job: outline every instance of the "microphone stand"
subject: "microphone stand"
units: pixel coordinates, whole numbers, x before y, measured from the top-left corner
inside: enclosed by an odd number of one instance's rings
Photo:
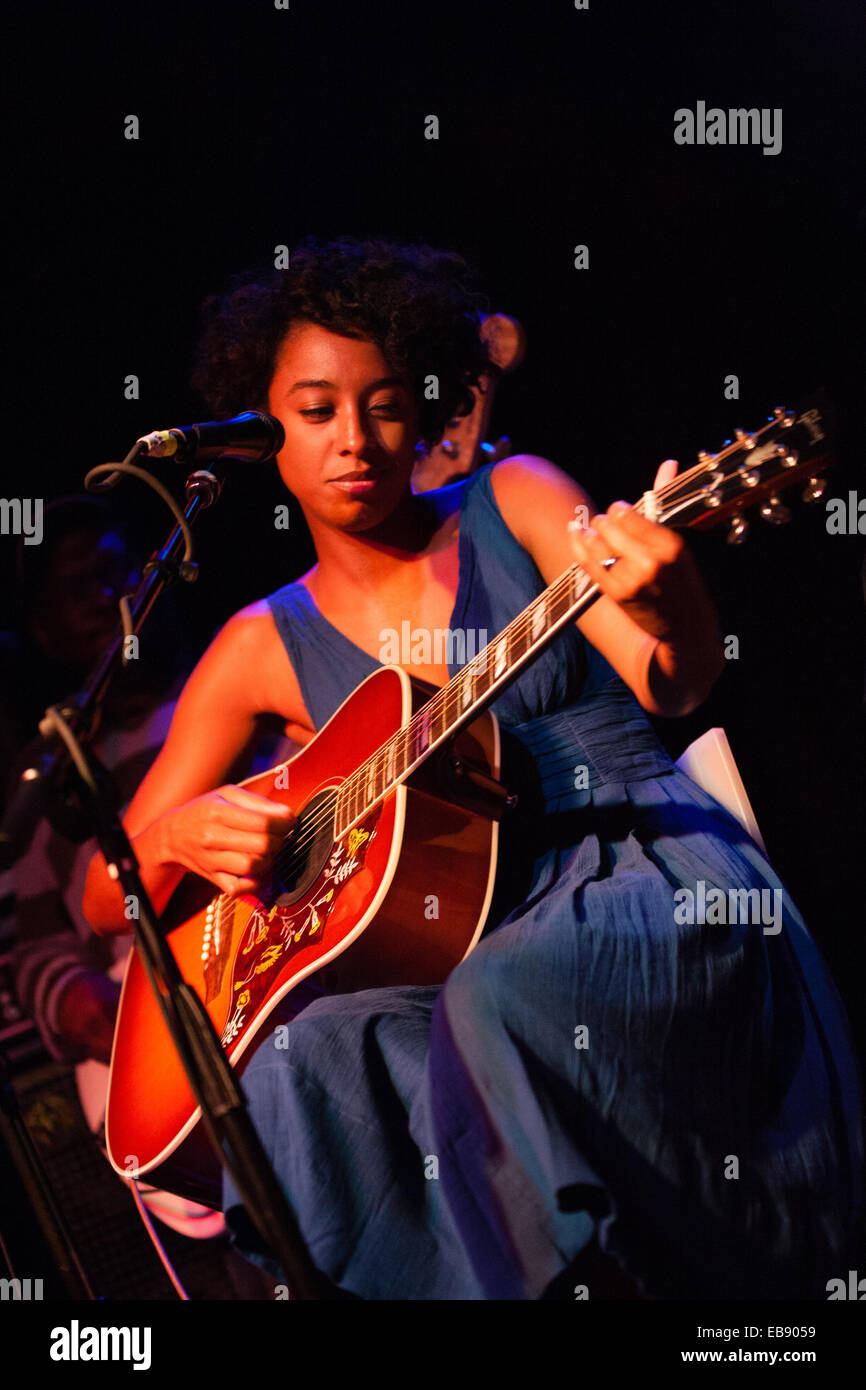
[[[230,1173],[250,1217],[266,1246],[273,1250],[288,1279],[293,1296],[303,1300],[335,1298],[339,1295],[314,1265],[287,1200],[247,1112],[247,1102],[204,1005],[195,990],[184,981],[141,879],[135,854],[119,818],[119,795],[105,768],[91,753],[81,768],[82,746],[93,741],[105,697],[120,661],[124,636],[121,632],[82,690],[57,707],[77,746],[74,764],[89,775],[75,787],[95,828],[110,876],[138,905],[138,917],[132,920],[138,951],[201,1112],[203,1123],[223,1167]],[[63,744],[43,752],[37,764],[25,771],[0,834],[0,863],[5,868],[27,847],[59,769],[68,770],[69,752]],[[134,632],[138,632],[166,583],[181,577],[189,582],[197,577],[197,566],[179,559],[185,535],[177,524],[165,544],[148,563],[136,593],[128,601]],[[219,498],[223,480],[210,470],[193,472],[186,480],[187,524]]]

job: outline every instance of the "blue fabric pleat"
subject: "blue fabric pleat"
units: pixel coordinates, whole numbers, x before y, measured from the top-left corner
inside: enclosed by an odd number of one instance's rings
[[[845,1277],[861,1212],[863,1156],[861,1084],[841,999],[802,919],[765,857],[738,823],[672,764],[630,691],[575,628],[563,633],[493,706],[503,730],[504,776],[522,778],[520,810],[501,826],[501,885],[482,941],[439,989],[411,985],[317,999],[277,1035],[265,1035],[242,1077],[251,1112],[317,1265],[342,1291],[369,1299],[540,1299],[594,1237],[644,1291],[656,1298],[822,1298],[829,1278]],[[504,524],[484,468],[461,485],[460,580],[451,626],[497,634],[545,586],[541,574]],[[322,617],[303,585],[291,583],[268,600],[317,729],[378,663]],[[724,923],[683,919],[678,891],[703,886],[763,891],[781,915]],[[272,1254],[256,1249],[232,1182],[225,1179],[224,1209],[240,1248],[282,1280]]]

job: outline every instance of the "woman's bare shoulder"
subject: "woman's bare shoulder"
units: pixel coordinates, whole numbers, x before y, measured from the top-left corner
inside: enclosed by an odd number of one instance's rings
[[[563,500],[572,508],[580,502],[587,507],[589,516],[597,512],[590,497],[577,481],[549,459],[531,454],[518,454],[492,464],[490,476],[492,488],[501,513],[509,527],[521,539],[528,515],[554,501]]]
[[[256,714],[278,714],[286,723],[288,736],[300,740],[300,734],[312,735],[313,728],[291,660],[279,633],[267,598],[262,598],[237,611],[228,621],[214,640],[212,648],[220,644],[219,660],[238,682],[244,684]]]

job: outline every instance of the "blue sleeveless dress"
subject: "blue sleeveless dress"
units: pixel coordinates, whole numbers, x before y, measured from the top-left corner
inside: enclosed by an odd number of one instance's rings
[[[766,859],[739,824],[671,763],[632,693],[572,626],[492,705],[502,728],[504,779],[521,801],[501,828],[498,886],[485,935],[442,987],[393,987],[316,1000],[303,1009],[279,1041],[265,1035],[243,1076],[250,1109],[316,1264],[343,1291],[367,1299],[539,1299],[593,1238],[647,1294],[663,1298],[826,1298],[825,1281],[845,1273],[861,1205],[863,1153],[860,1080],[842,1002],[807,929]],[[485,467],[460,487],[459,586],[450,626],[494,636],[546,586],[537,567],[503,522]],[[323,618],[304,585],[293,582],[268,600],[317,729],[379,663]],[[718,924],[709,911],[688,913],[683,886],[700,900],[701,888],[764,890],[763,904],[780,903],[780,917]],[[270,1253],[259,1249],[231,1180],[224,1180],[226,1222],[243,1253],[283,1279]]]

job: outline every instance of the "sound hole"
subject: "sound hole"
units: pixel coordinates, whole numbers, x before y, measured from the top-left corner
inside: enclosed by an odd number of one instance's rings
[[[291,904],[303,897],[325,868],[334,846],[334,824],[337,794],[335,789],[328,789],[317,794],[301,811],[297,822],[275,860],[273,881],[268,901],[270,906]]]

